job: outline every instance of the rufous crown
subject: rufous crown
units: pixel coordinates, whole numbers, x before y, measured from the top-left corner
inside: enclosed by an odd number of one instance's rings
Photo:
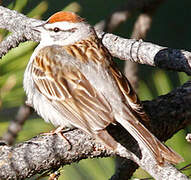
[[[58,12],[54,14],[48,19],[48,23],[52,23],[64,21],[73,22],[73,23],[82,22],[84,19],[72,12],[65,11],[61,11],[59,12]]]

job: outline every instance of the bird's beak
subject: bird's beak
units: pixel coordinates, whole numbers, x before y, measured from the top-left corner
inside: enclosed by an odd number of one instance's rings
[[[42,32],[44,29],[44,25],[47,23],[45,23],[35,26],[31,27],[31,29],[38,32]]]

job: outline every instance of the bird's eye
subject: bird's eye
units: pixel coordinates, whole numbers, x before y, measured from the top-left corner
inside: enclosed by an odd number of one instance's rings
[[[59,32],[61,30],[57,27],[56,26],[53,30],[55,31],[53,32]]]

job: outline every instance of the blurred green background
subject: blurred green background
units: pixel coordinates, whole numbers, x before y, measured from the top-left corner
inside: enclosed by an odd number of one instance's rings
[[[0,62],[0,137],[6,132],[9,123],[14,117],[19,106],[23,104],[25,96],[22,86],[23,73],[30,56],[37,44],[33,42],[21,43],[17,48],[11,50]],[[191,1],[187,0],[178,1],[172,0],[168,0],[163,3],[157,10],[153,17],[153,22],[150,30],[145,40],[167,47],[185,49],[190,51],[191,39],[190,31],[191,27],[190,21],[191,17]],[[90,24],[94,25],[104,19],[118,7],[122,6],[127,3],[127,0],[120,0],[116,1],[106,0],[86,1],[88,0],[71,1],[67,0],[63,1],[47,0],[42,1],[38,0],[8,0],[3,2],[2,0],[3,6],[19,11],[30,17],[42,19],[46,19],[52,14],[61,10],[70,10],[76,12],[86,19]],[[142,100],[150,100],[158,96],[169,92],[176,87],[179,86],[189,79],[189,77],[183,73],[179,73],[167,71],[142,65],[139,65],[139,95]],[[113,158],[105,158],[101,159],[90,159],[81,161],[65,167],[61,169],[61,173],[60,180],[104,180],[109,178],[114,173],[115,163]],[[49,124],[47,124],[37,116],[33,115],[27,120],[18,136],[17,141],[18,142],[24,141],[42,132],[50,131],[54,127]],[[185,136],[190,130],[189,126],[186,129],[179,132],[166,142],[170,146],[176,151],[183,156],[186,161],[178,165],[179,168],[191,162],[191,158],[190,154],[191,146],[185,140]],[[129,38],[131,34],[134,23],[140,12],[136,12],[128,21],[120,25],[113,33],[124,37]],[[139,169],[134,173],[134,177],[144,178],[149,177],[143,170]],[[0,29],[0,38],[1,40],[9,33]],[[191,170],[185,171],[187,175],[191,174]],[[32,177],[31,179],[36,179],[36,177]],[[42,179],[48,179],[47,177]]]

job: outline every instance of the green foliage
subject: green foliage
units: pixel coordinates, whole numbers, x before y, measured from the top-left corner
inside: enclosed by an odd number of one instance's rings
[[[23,73],[27,63],[37,43],[29,42],[20,44],[17,48],[11,50],[0,62],[0,128],[1,136],[6,130],[10,120],[15,116],[14,109],[19,107],[24,102],[25,96],[22,85]],[[95,1],[86,1],[86,5],[83,1],[64,1],[65,2],[52,0],[41,1],[33,0],[16,0],[6,5],[10,8],[26,14],[30,17],[36,18],[47,17],[56,11],[63,10],[69,10],[80,13],[84,18],[85,16],[91,24],[94,24],[106,17],[112,10],[121,5],[125,1],[114,1],[108,4],[101,0]],[[190,78],[183,73],[176,73],[168,72],[154,68],[149,68],[145,66],[140,66],[139,87],[139,95],[142,100],[150,100],[157,97],[159,95],[165,94],[182,84]],[[181,47],[182,44],[177,44],[176,39],[180,32],[184,31],[178,28],[178,23],[183,23],[180,21],[172,21],[174,11],[179,5],[178,0],[176,3],[171,1],[167,2],[172,4],[167,7],[167,3],[163,5],[163,7],[158,10],[148,37],[149,41],[153,41],[155,43],[164,44],[167,46],[173,46],[175,41],[177,47],[182,48],[189,47],[189,42],[181,36],[181,38],[185,40],[184,47]],[[84,160],[65,167],[61,171],[61,176],[59,179],[69,180],[78,179],[84,180],[95,179],[93,180],[107,179],[114,173],[114,162],[113,158],[104,158],[102,159]],[[42,132],[46,132],[53,128],[50,124],[46,124],[42,119],[33,118],[31,117],[25,124],[22,131],[18,134],[17,142],[24,141]],[[190,151],[190,145],[185,140],[185,136],[186,132],[183,130],[174,135],[174,137],[167,141],[167,145],[171,146],[175,150],[183,156],[186,161],[185,163],[181,163],[178,168],[191,162]],[[123,24],[117,29],[116,33],[124,37],[128,37],[131,32],[136,16],[135,16],[127,22]],[[136,177],[149,177],[146,173],[139,169],[135,174]],[[174,25],[175,30],[171,35],[171,28],[167,25],[169,22]],[[0,30],[2,38],[6,36],[8,32]],[[172,18],[167,22],[163,20],[167,18],[165,17]],[[186,174],[191,174],[191,171],[187,171]],[[161,31],[161,29],[165,29],[165,32]],[[168,7],[172,7],[169,11]],[[170,39],[168,39],[168,35],[170,35]],[[6,114],[8,110],[9,115]]]

